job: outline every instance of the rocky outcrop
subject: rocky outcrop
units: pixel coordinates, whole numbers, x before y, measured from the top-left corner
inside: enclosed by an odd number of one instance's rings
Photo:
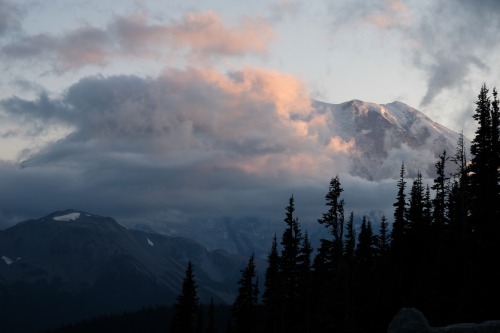
[[[402,308],[396,315],[388,326],[388,333],[500,333],[500,321],[489,321],[477,324],[475,323],[471,323],[455,324],[443,327],[430,327],[426,317],[418,310],[414,308]]]
[[[414,308],[402,308],[396,315],[393,319],[389,325],[388,329],[388,333],[430,333],[431,329],[427,320],[425,316],[418,310]]]

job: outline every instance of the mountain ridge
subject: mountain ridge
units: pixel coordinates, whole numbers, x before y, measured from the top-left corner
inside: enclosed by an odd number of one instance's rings
[[[220,250],[210,251],[195,241],[181,237],[173,237],[128,229],[111,218],[86,213],[72,209],[51,213],[39,219],[26,220],[0,232],[0,284],[0,304],[7,323],[1,327],[11,327],[23,331],[30,331],[37,320],[45,328],[61,324],[61,316],[68,322],[80,320],[105,313],[115,313],[140,309],[141,307],[159,304],[171,304],[180,292],[187,262],[193,261],[200,300],[207,302],[213,297],[216,302],[232,303],[241,268],[245,265],[247,258]],[[33,318],[34,322],[26,319]]]

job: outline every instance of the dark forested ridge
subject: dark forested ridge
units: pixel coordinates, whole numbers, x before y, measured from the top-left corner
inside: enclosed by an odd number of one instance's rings
[[[465,150],[463,136],[459,141],[455,152],[443,152],[436,162],[436,177],[432,184],[424,184],[420,173],[413,179],[405,178],[405,165],[401,166],[395,201],[392,229],[385,216],[379,221],[371,221],[363,216],[360,230],[353,227],[355,212],[344,213],[343,191],[339,177],[332,178],[325,196],[325,212],[318,221],[329,231],[329,237],[321,240],[314,257],[307,231],[302,228],[295,213],[295,198],[291,196],[285,210],[283,235],[276,235],[270,244],[265,281],[257,281],[254,270],[255,266],[251,256],[238,284],[238,296],[232,308],[232,320],[216,320],[218,308],[198,305],[193,267],[187,269],[183,292],[178,299],[172,319],[165,315],[165,328],[169,320],[177,326],[183,324],[183,332],[386,332],[389,322],[401,307],[416,307],[424,313],[433,327],[460,322],[477,322],[500,318],[500,273],[497,266],[500,261],[500,121],[498,97],[495,88],[490,96],[487,87],[483,86],[478,97],[474,118],[478,125],[469,156]],[[182,304],[190,304],[189,310],[179,313]],[[186,282],[190,288],[190,299],[186,300]],[[450,164],[454,171],[450,174],[446,173]],[[373,231],[374,222],[380,227]]]

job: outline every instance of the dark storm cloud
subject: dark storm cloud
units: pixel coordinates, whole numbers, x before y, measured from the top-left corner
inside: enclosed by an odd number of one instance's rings
[[[51,98],[43,94],[33,101],[14,97],[3,100],[0,105],[7,117],[24,129],[36,122],[39,132],[53,126],[66,126],[72,133],[31,153],[19,166],[7,163],[2,164],[0,189],[4,214],[40,215],[52,210],[70,207],[118,217],[145,216],[151,214],[169,216],[173,213],[177,220],[198,215],[214,216],[266,214],[291,194],[318,185],[324,177],[327,164],[331,169],[334,150],[326,157],[318,157],[319,147],[314,135],[309,137],[299,116],[310,108],[310,99],[299,82],[289,75],[248,68],[226,76],[212,70],[169,70],[156,79],[145,79],[133,76],[94,77],[86,78],[68,88],[61,97]],[[26,131],[25,135],[37,137],[38,131]],[[299,173],[305,175],[308,184],[304,185]]]

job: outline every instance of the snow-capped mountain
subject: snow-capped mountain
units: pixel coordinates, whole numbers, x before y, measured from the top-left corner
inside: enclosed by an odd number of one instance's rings
[[[345,160],[338,164],[349,164],[345,171],[352,175],[377,182],[381,180],[398,179],[401,165],[404,161],[407,178],[415,177],[419,170],[425,178],[433,178],[435,174],[435,165],[439,155],[446,151],[449,157],[455,153],[460,134],[435,122],[419,111],[401,102],[394,102],[382,105],[355,100],[339,104],[330,104],[318,101],[312,101],[313,110],[304,120],[317,132],[317,140],[326,146],[331,142],[340,142],[342,153],[334,157]],[[217,220],[194,220],[180,224],[175,222],[163,221],[153,224],[145,221],[132,227],[148,230],[154,230],[160,233],[189,236],[210,248],[222,248],[234,253],[249,255],[253,253],[264,258],[270,248],[272,237],[275,233],[280,236],[284,226],[281,220],[272,221],[253,217],[225,218]],[[326,229],[315,222],[322,212],[318,210],[318,215],[308,219],[303,219],[313,243]],[[396,185],[394,180],[394,192],[392,196],[386,196],[387,206],[391,208],[396,196]],[[370,218],[368,211],[355,211],[356,219],[365,214]],[[283,206],[275,209],[284,211],[284,206],[287,198],[283,196]],[[453,166],[451,160],[447,165],[448,170],[452,172]],[[327,191],[327,179],[324,187],[317,190]],[[303,198],[298,196],[298,206]],[[353,202],[348,200],[347,204],[352,206]],[[344,182],[344,174],[339,176]],[[318,197],[322,199],[324,191]],[[369,207],[375,210],[381,207]],[[388,212],[387,216],[393,215]],[[467,146],[468,141],[464,139]]]
[[[171,304],[179,293],[188,260],[193,262],[200,300],[208,302],[212,296],[216,302],[233,302],[238,279],[247,259],[221,250],[209,251],[199,243],[185,238],[167,236],[126,229],[111,218],[98,216],[73,210],[54,213],[39,219],[25,221],[0,232],[0,307],[3,319],[0,328],[13,327],[20,331],[27,329],[33,324],[38,328],[60,325],[63,319],[68,322],[107,313],[114,313],[138,309],[144,306],[159,304]]]
[[[378,180],[398,177],[399,167],[403,161],[407,165],[410,177],[418,170],[425,175],[434,175],[434,164],[437,160],[439,154],[446,150],[449,156],[455,153],[459,134],[433,121],[421,112],[401,102],[394,102],[387,104],[379,104],[364,102],[357,99],[340,104],[330,104],[318,101],[313,102],[313,117],[322,117],[327,123],[330,132],[323,134],[325,143],[333,137],[339,138],[345,143],[350,145],[348,157],[350,161],[350,174],[371,180]]]

